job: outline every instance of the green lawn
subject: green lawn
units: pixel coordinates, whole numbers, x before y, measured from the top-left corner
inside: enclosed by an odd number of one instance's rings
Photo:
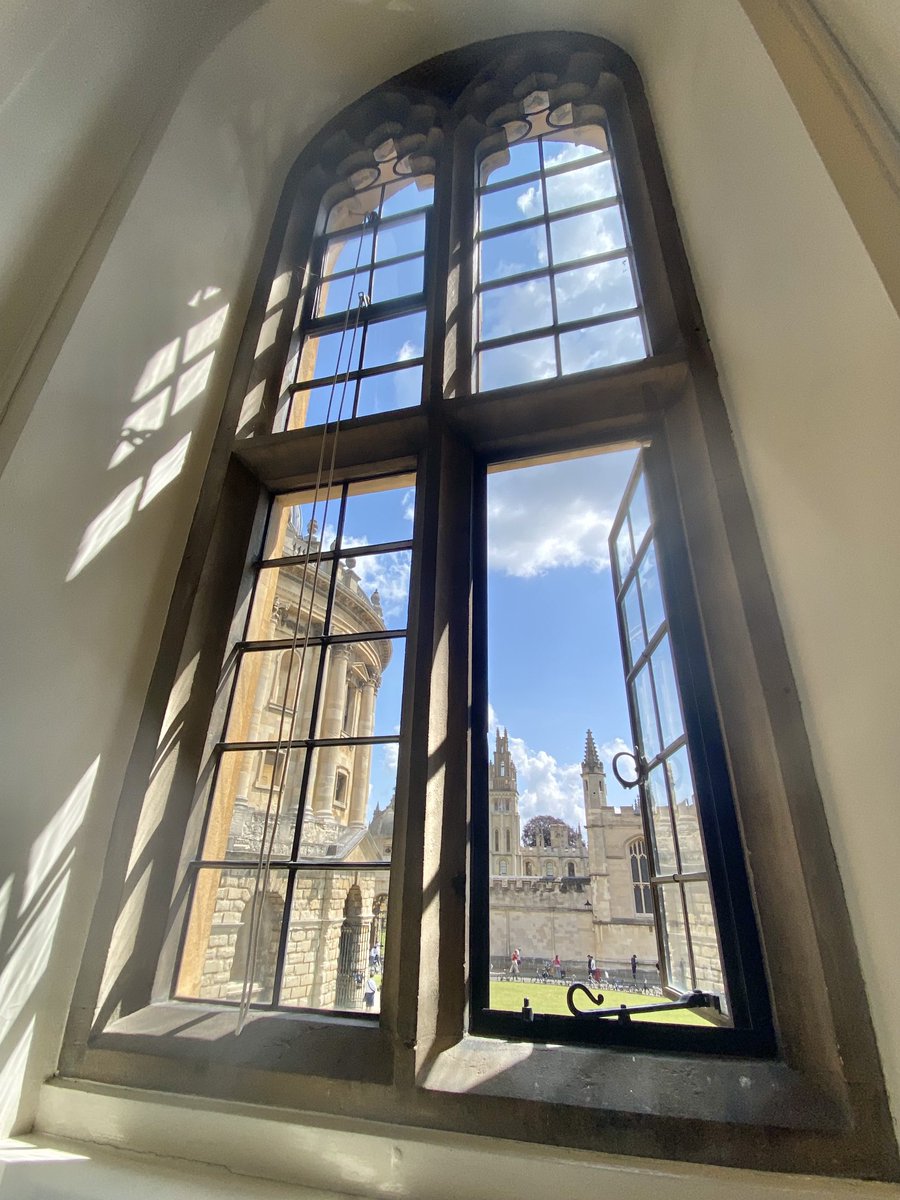
[[[525,996],[529,998],[533,1010],[537,1013],[570,1015],[566,1003],[567,986],[553,983],[492,982],[490,986],[490,1005],[492,1009],[520,1012]],[[681,1009],[669,1012],[653,1013],[633,1017],[634,1020],[704,1026],[709,1027],[711,1023],[704,1018],[698,1010]],[[642,994],[603,988],[604,1007],[617,1007],[622,1004],[630,1006],[662,1002],[663,997],[646,996]],[[581,1009],[590,1009],[584,993],[578,993],[575,1004]]]

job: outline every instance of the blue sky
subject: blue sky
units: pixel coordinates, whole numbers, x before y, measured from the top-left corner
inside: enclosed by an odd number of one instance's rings
[[[494,725],[507,726],[518,768],[522,819],[547,810],[575,824],[583,822],[580,770],[586,729],[590,726],[606,763],[610,803],[631,804],[634,795],[620,790],[610,771],[611,754],[631,744],[608,557],[607,535],[637,453],[631,449],[490,474],[488,485],[489,531],[488,619],[489,623],[489,695]],[[411,537],[414,495],[409,487],[350,497],[345,525],[345,544],[372,545]],[[354,569],[367,591],[378,588],[389,627],[405,625],[410,560],[404,555],[357,556]],[[384,675],[378,698],[378,732],[395,732],[402,685],[403,647],[399,644]],[[386,746],[373,753],[370,812],[389,801],[395,778],[396,750]],[[326,521],[326,544],[334,537],[330,513]]]

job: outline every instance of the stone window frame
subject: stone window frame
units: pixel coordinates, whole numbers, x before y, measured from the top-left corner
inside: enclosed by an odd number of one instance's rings
[[[500,39],[421,65],[362,99],[315,137],[291,171],[269,238],[126,779],[60,1060],[62,1076],[363,1117],[583,1148],[739,1166],[897,1179],[897,1148],[858,959],[788,657],[641,81],[629,56],[603,38],[544,33]],[[762,1058],[538,1045],[470,1033],[466,912],[483,910],[468,869],[469,772],[468,673],[472,652],[469,594],[472,494],[479,467],[471,445],[495,460],[646,438],[651,432],[666,445],[731,778],[771,989],[778,1053]],[[379,468],[418,469],[425,484],[415,521],[420,563],[412,587],[408,679],[413,698],[412,726],[399,767],[391,899],[386,952],[399,966],[385,978],[380,1024],[297,1013],[252,1015],[241,1038],[233,1038],[233,1015],[213,1005],[172,1003],[161,984],[172,955],[172,914],[189,813],[190,769],[205,723],[184,702],[213,693],[236,602],[242,598],[269,491],[301,486],[310,479],[307,431],[266,435],[278,399],[277,362],[285,359],[292,331],[285,304],[274,343],[258,356],[258,336],[273,307],[273,279],[294,282],[293,265],[312,238],[336,168],[364,152],[371,130],[404,122],[419,146],[455,168],[452,189],[435,200],[438,238],[452,249],[441,270],[429,263],[430,322],[448,312],[443,361],[426,345],[425,379],[452,420],[435,423],[430,404],[384,423],[372,419],[342,442],[338,467],[347,479]],[[467,394],[472,331],[459,300],[472,294],[472,267],[466,249],[475,189],[461,167],[486,131],[477,109],[527,68],[565,59],[576,71],[594,56],[623,175],[655,354],[645,361],[527,394]],[[174,746],[159,754],[171,715],[189,714]]]

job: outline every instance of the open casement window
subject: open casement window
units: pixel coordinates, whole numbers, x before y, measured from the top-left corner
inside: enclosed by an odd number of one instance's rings
[[[592,1148],[657,1155],[661,1144],[697,1161],[714,1161],[797,1170],[888,1168],[893,1148],[886,1100],[843,1067],[879,1069],[864,1000],[841,1008],[839,984],[860,979],[785,650],[640,80],[630,59],[611,44],[577,35],[547,34],[482,46],[421,67],[362,98],[316,137],[292,169],[260,277],[132,759],[61,1071],[124,1086],[144,1077],[172,1090],[429,1125]],[[697,991],[717,1001],[704,1009],[622,1013]],[[638,787],[620,786],[611,761],[634,752]],[[573,982],[595,998],[572,1013],[566,995]],[[761,1127],[778,1162],[758,1159]]]
[[[637,787],[653,863],[649,872],[644,842],[633,843],[630,853],[637,911],[644,911],[649,892],[655,921],[661,984],[667,995],[679,995],[697,988],[713,994],[723,1013],[729,1010],[724,968],[718,941],[694,775],[674,662],[670,622],[666,610],[655,531],[642,461],[638,461],[614,521],[609,541],[634,753],[620,752],[615,759],[627,761],[632,771],[623,775],[628,787]],[[619,767],[614,758],[613,769],[618,775]]]

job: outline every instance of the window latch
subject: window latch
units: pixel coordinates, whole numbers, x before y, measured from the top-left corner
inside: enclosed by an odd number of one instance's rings
[[[636,745],[633,751],[621,751],[612,758],[612,770],[617,780],[624,788],[629,789],[636,787],[646,780],[647,774],[647,764],[639,749]],[[634,777],[630,779],[619,772],[618,761],[626,758],[631,761]]]
[[[632,1015],[656,1012],[672,1011],[682,1009],[709,1008],[721,1013],[721,1007],[718,995],[697,989],[682,995],[677,1000],[645,1005],[630,1006],[623,1004],[617,1007],[601,1008],[605,998],[599,991],[595,996],[584,984],[576,983],[568,988],[566,998],[568,1009],[573,1016],[581,1018],[603,1018],[612,1017],[622,1024],[630,1024]],[[595,1007],[596,1011],[579,1010],[576,1006],[574,997],[579,992],[583,992]]]

